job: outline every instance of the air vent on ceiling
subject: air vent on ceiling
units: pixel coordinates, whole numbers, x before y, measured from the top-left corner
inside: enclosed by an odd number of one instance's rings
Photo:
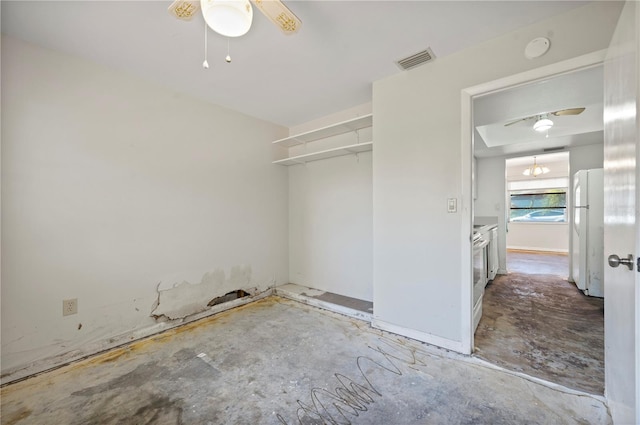
[[[408,70],[428,62],[433,60],[436,57],[430,47],[425,50],[417,53],[406,58],[397,61],[396,64],[403,70]]]
[[[565,149],[565,146],[560,146],[562,147],[558,147],[546,148],[542,150],[545,152],[551,152],[560,151]]]

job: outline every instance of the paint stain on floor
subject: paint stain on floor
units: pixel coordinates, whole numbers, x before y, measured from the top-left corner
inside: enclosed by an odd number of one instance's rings
[[[498,276],[486,287],[483,304],[483,314],[475,335],[476,355],[490,362],[515,371],[521,372],[574,389],[600,395],[604,394],[604,299],[585,296],[571,283],[556,275],[537,275],[517,273]]]
[[[32,411],[24,407],[19,407],[15,410],[7,414],[3,412],[1,419],[3,424],[9,425],[13,425],[18,423],[24,419],[28,418],[31,415]]]

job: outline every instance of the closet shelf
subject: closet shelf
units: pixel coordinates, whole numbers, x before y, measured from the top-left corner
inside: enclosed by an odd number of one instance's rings
[[[334,157],[352,154],[369,151],[373,150],[373,141],[339,147],[321,151],[305,154],[274,161],[273,164],[283,165],[290,166],[288,165],[302,164],[313,161]]]
[[[359,117],[341,122],[317,129],[274,141],[271,143],[282,146],[290,147],[330,137],[355,131],[365,128],[371,127],[373,122],[373,115],[369,114]]]

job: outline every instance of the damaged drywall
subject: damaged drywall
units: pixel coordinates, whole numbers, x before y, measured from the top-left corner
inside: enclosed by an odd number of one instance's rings
[[[187,281],[176,283],[169,289],[160,289],[160,283],[157,290],[158,294],[157,304],[151,313],[153,317],[158,318],[163,316],[171,320],[183,318],[207,310],[211,301],[232,292],[241,291],[249,295],[255,295],[258,291],[256,287],[251,288],[251,266],[233,266],[227,279],[224,270],[218,269],[204,274],[199,283],[191,283]]]
[[[240,289],[240,290],[231,291],[223,296],[217,297],[208,302],[207,306],[211,307],[216,305],[221,304],[251,295],[245,291]]]

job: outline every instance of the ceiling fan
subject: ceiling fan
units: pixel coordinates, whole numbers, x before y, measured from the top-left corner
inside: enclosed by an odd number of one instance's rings
[[[549,117],[550,115],[557,116],[574,115],[578,115],[582,113],[586,108],[582,107],[574,108],[565,109],[537,114],[522,118],[505,124],[505,127],[524,121],[535,119],[534,130],[543,131],[549,129],[553,124]]]
[[[251,26],[253,14],[251,4],[248,0],[176,0],[168,7],[169,13],[179,19],[189,21],[200,9],[208,26],[219,34],[229,37],[238,37],[244,35]],[[279,0],[252,0],[253,4],[274,24],[285,34],[292,34],[298,31],[302,23],[300,19],[285,5]]]

